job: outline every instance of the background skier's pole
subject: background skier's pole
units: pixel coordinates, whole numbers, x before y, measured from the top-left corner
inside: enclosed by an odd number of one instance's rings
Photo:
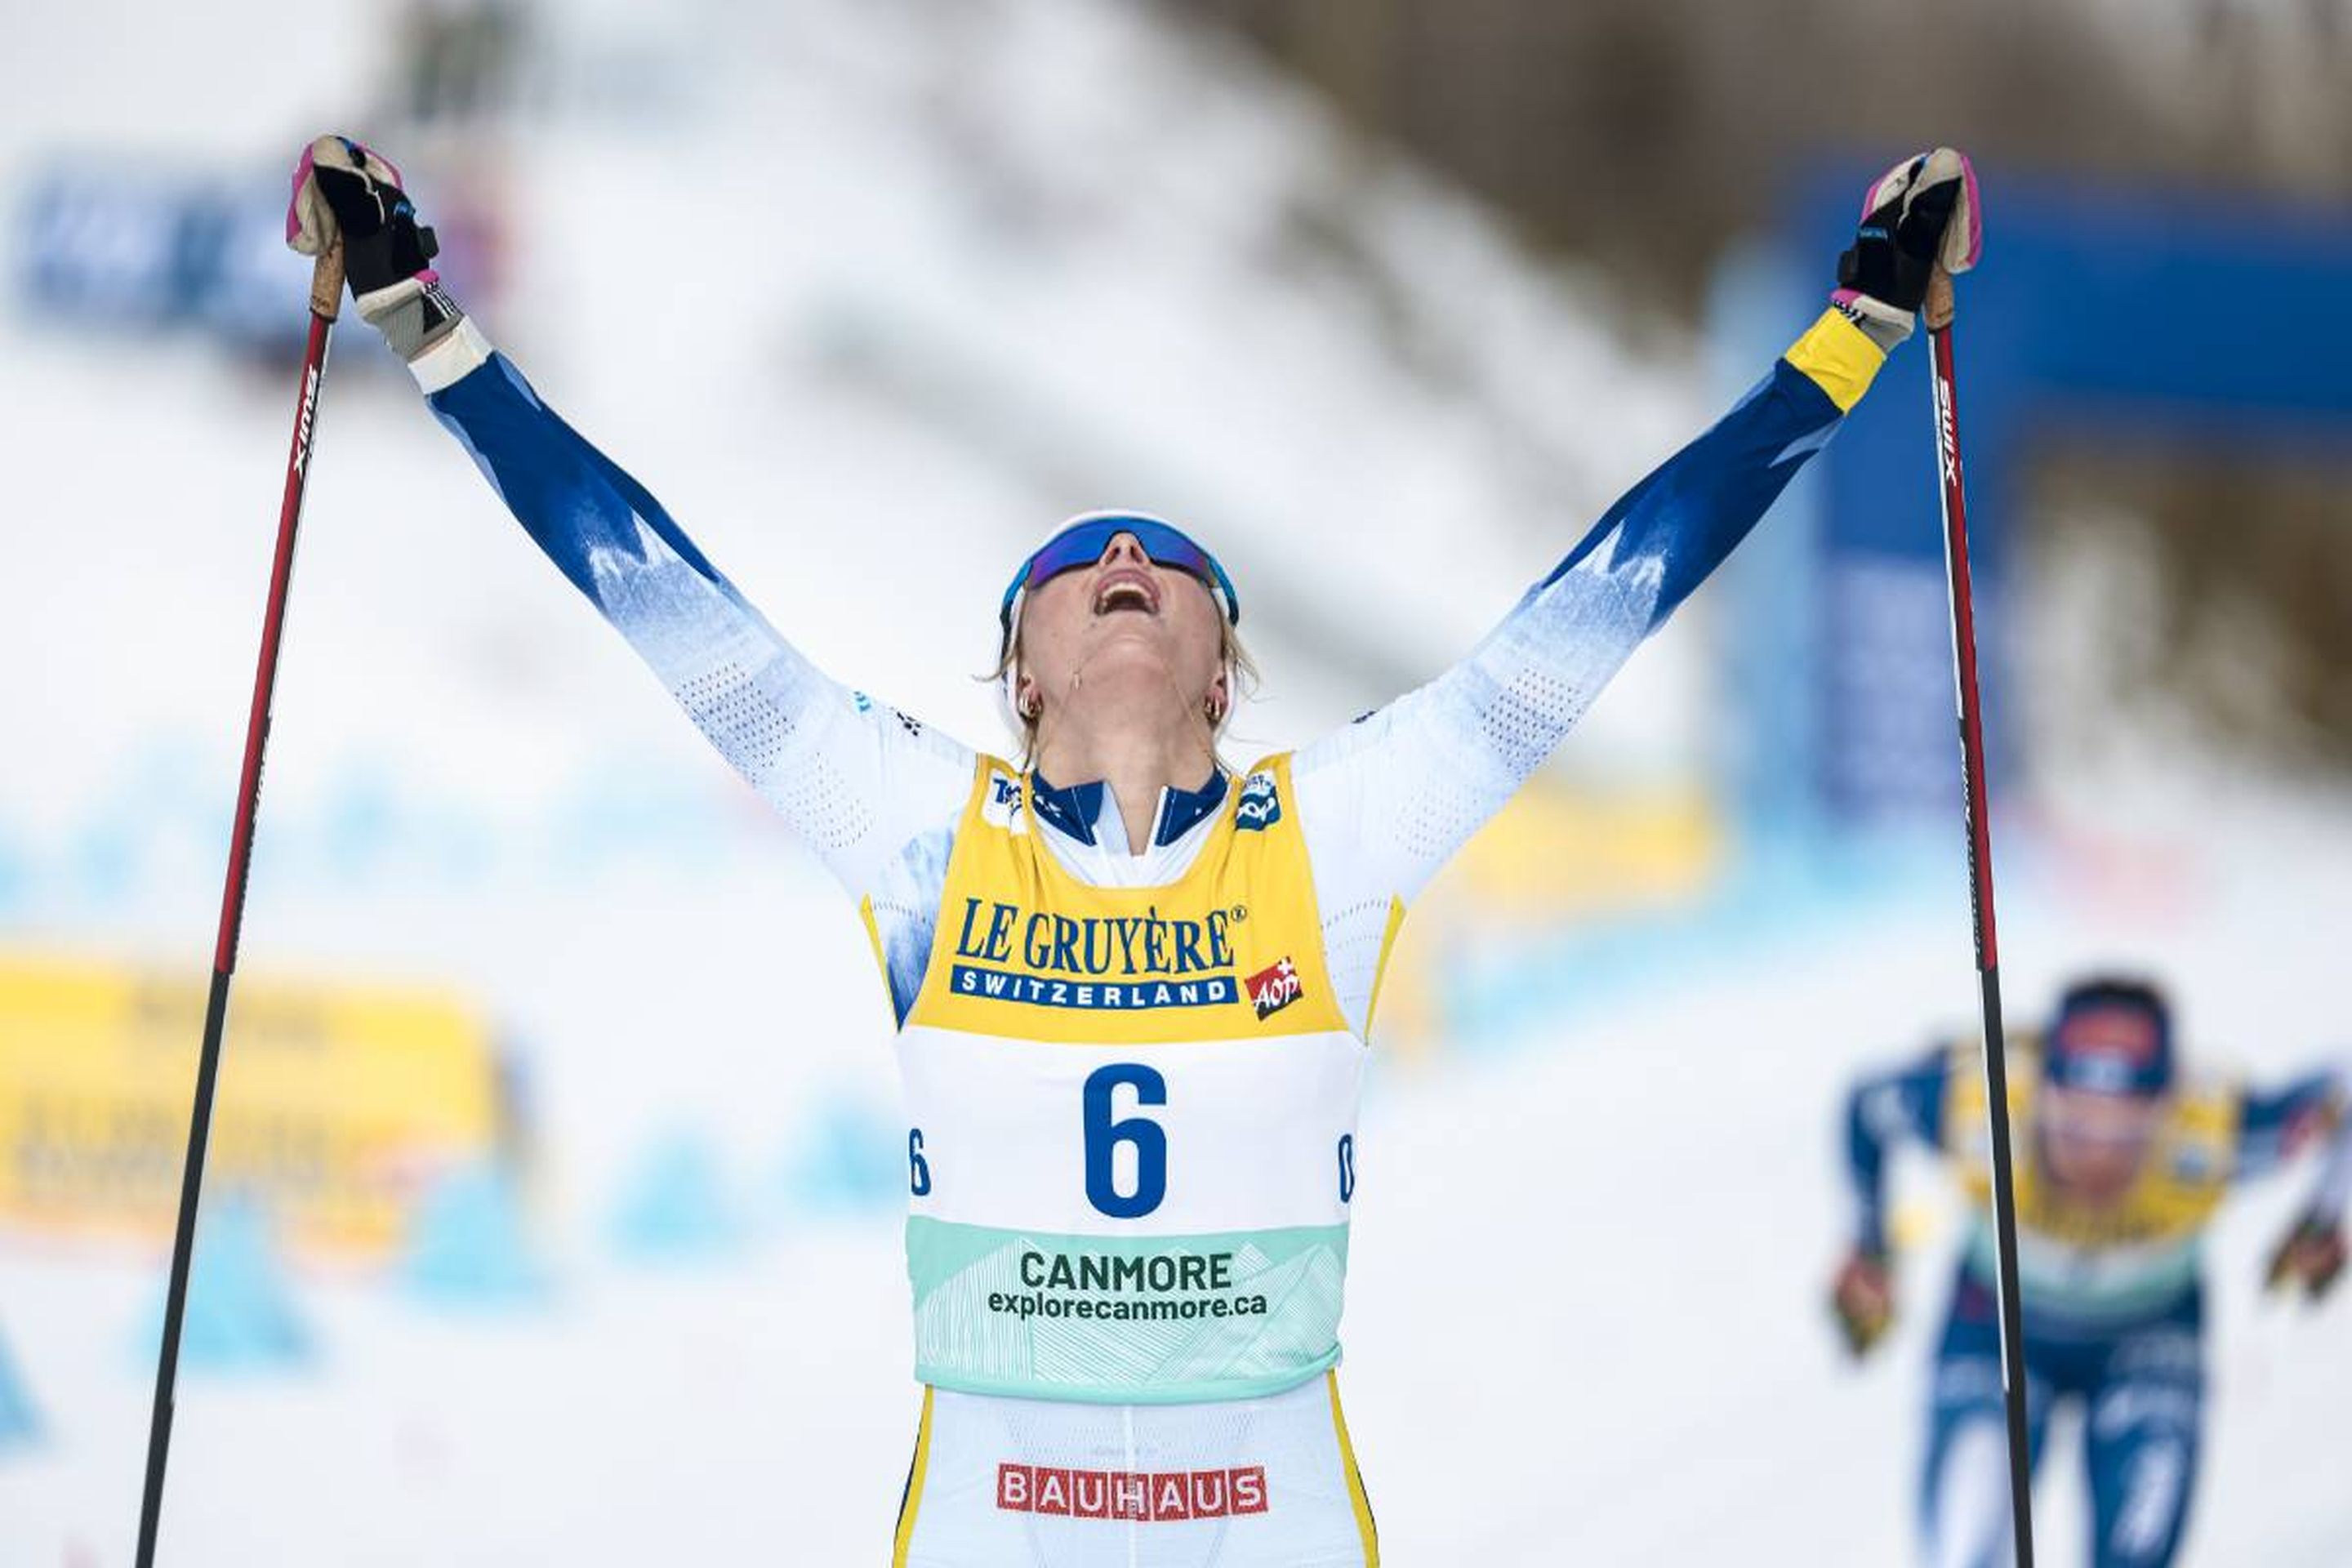
[[[343,253],[338,245],[319,257],[313,270],[310,320],[247,727],[237,805],[225,882],[171,1263],[147,1456],[136,1554],[137,1568],[152,1568],[173,1412],[176,1370],[194,1238],[230,987],[236,955],[275,679],[299,517],[307,479],[331,330],[337,316],[343,282]]]
[[[1963,761],[1965,816],[1990,1128],[2000,1342],[2017,1568],[2032,1568],[2031,1474],[2026,1377],[2023,1364],[2011,1142],[1999,979],[1990,828],[1986,802],[1984,747],[1968,542],[1965,493],[1957,418],[1957,376],[1954,356],[1954,290],[1951,277],[1939,267],[1931,279],[1923,308],[1932,351],[1934,408],[1952,626],[1959,735]]]

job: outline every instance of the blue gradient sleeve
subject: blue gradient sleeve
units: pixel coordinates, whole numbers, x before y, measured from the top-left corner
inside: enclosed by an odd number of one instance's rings
[[[1410,900],[1554,751],[1640,644],[1731,553],[1811,455],[1827,445],[1884,359],[1883,352],[1834,310],[1814,325],[1740,403],[1618,500],[1466,658],[1423,687],[1300,751],[1292,770],[1327,921],[1327,949],[1347,973],[1342,1001],[1352,1019],[1368,1014],[1391,903]]]
[[[1655,582],[1641,632],[1654,631],[1723,563],[1772,504],[1810,456],[1828,445],[1843,414],[1819,383],[1784,358],[1718,423],[1660,466],[1615,503],[1535,591],[1538,595],[1601,552],[1619,563],[1638,563]]]
[[[1857,1245],[1868,1251],[1886,1250],[1885,1218],[1886,1158],[1892,1149],[1908,1139],[1934,1148],[1941,1142],[1951,1070],[1949,1052],[1940,1047],[1929,1057],[1898,1071],[1860,1080],[1850,1093],[1844,1120],[1847,1172],[1855,1205]]]
[[[494,353],[481,368],[426,399],[438,419],[458,438],[531,538],[572,583],[611,616],[605,592],[624,573],[612,570],[617,561],[647,562],[658,552],[688,567],[745,615],[753,614],[648,491],[542,403],[517,368],[503,354]]]
[[[432,411],[463,445],[533,542],[642,657],[724,759],[776,809],[855,896],[923,909],[925,889],[905,887],[911,847],[951,828],[971,781],[973,753],[907,716],[829,679],[776,632],[714,566],[648,490],[549,408],[512,363],[481,344],[478,363],[442,385],[425,380]]]

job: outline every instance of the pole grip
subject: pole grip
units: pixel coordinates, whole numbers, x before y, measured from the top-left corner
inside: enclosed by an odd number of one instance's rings
[[[344,255],[342,241],[339,238],[316,258],[310,288],[310,309],[313,314],[330,323],[338,319],[345,276]]]
[[[1952,324],[1955,313],[1955,292],[1952,276],[1939,262],[1933,269],[1923,301],[1922,313],[1926,324],[1931,331],[1945,330]]]

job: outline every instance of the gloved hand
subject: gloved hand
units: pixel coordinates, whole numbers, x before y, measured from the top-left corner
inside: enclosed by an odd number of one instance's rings
[[[1982,250],[1981,213],[1974,168],[1966,155],[1951,148],[1937,148],[1906,160],[1876,181],[1865,195],[1855,242],[1840,258],[1832,300],[1889,348],[1907,336],[1937,265],[1954,276],[1973,268]]]
[[[462,315],[428,265],[439,248],[432,229],[418,225],[413,205],[403,190],[399,171],[380,155],[349,138],[322,134],[305,150],[294,173],[286,227],[287,244],[300,254],[319,256],[341,240],[350,290],[361,312],[404,358],[414,358],[447,334]]]
[[[1892,1324],[1894,1314],[1894,1285],[1889,1259],[1884,1252],[1858,1247],[1846,1258],[1837,1272],[1832,1292],[1832,1309],[1844,1334],[1850,1352],[1858,1358],[1870,1352]]]
[[[2299,1289],[2310,1300],[2316,1300],[2326,1295],[2345,1271],[2347,1256],[2347,1236],[2342,1221],[2315,1213],[2305,1215],[2291,1228],[2273,1251],[2265,1275],[2270,1289]]]

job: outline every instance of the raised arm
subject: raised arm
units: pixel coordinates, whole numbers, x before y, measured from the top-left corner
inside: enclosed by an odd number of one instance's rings
[[[1732,551],[1811,455],[1826,444],[1885,355],[1853,321],[1830,310],[1734,409],[1623,496],[1467,657],[1427,684],[1301,751],[1293,765],[1305,823],[1318,835],[1345,837],[1351,860],[1394,895],[1409,899],[1551,753],[1631,654]],[[1318,868],[1343,857],[1317,856]]]
[[[1891,348],[1906,337],[1937,257],[1958,268],[1973,261],[1973,182],[1964,160],[1946,151],[1900,166],[1874,187],[1855,246],[1842,263],[1832,304],[1735,408],[1620,499],[1468,657],[1433,681],[1299,752],[1292,769],[1327,921],[1334,910],[1400,909],[1548,758],[1627,658],[1726,558],[1864,393]],[[1360,1021],[1375,975],[1334,952],[1343,1005]]]
[[[643,658],[721,755],[783,816],[856,898],[873,894],[912,841],[950,828],[970,787],[975,758],[965,747],[826,677],[782,637],[708,560],[645,488],[555,415],[507,358],[496,353],[430,272],[431,230],[418,228],[394,168],[354,143],[326,136],[314,144],[298,171],[289,238],[323,241],[341,230],[356,305],[408,363],[438,419],[456,435],[534,542]]]

